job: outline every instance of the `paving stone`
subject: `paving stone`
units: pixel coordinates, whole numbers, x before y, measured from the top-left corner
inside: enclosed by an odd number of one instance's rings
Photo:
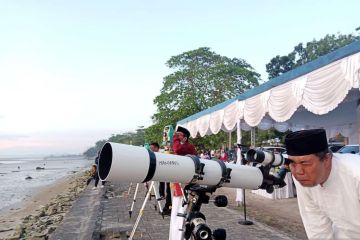
[[[86,189],[72,206],[69,213],[65,217],[63,221],[49,239],[121,239],[130,234],[144,200],[145,196],[145,187],[140,183],[139,190],[131,218],[129,218],[129,211],[133,200],[133,196],[135,189],[135,184],[133,184],[129,197],[127,193],[129,186],[128,184],[114,184],[106,183],[105,188],[93,191],[90,187]],[[217,228],[222,228],[226,229],[227,235],[227,240],[241,240],[264,239],[268,240],[283,239],[294,239],[275,229],[255,221],[254,225],[246,226],[238,223],[243,217],[239,211],[234,210],[227,208],[219,208],[210,203],[202,205],[201,211],[206,217],[208,226],[213,230]],[[156,200],[154,198],[146,204],[143,214],[133,239],[136,240],[168,240],[169,225],[170,219],[168,216],[162,217],[155,208],[156,204]]]

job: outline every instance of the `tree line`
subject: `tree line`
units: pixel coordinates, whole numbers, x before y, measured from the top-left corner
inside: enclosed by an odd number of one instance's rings
[[[259,85],[260,76],[249,63],[240,58],[230,58],[220,55],[206,47],[201,47],[172,57],[165,63],[173,72],[163,78],[163,86],[159,95],[155,97],[154,102],[158,109],[152,116],[153,124],[147,128],[141,127],[134,132],[113,135],[109,138],[96,142],[94,146],[84,152],[85,156],[92,157],[96,155],[98,151],[106,141],[135,145],[142,145],[146,142],[156,142],[161,143],[163,128],[168,125],[175,126],[178,121],[229,99],[233,98],[250,89]],[[305,44],[301,43],[297,44],[289,54],[282,56],[278,55],[272,58],[266,66],[266,71],[270,79],[280,75],[359,39],[360,35],[344,34],[329,34],[318,40],[313,40]],[[191,142],[200,149],[213,149],[225,144],[228,145],[228,133],[221,132],[217,134],[194,139]],[[282,139],[285,134],[272,129],[264,131],[257,129],[257,145],[263,140],[277,137]],[[244,132],[242,140],[244,144],[250,145],[250,132]]]
[[[103,139],[96,142],[94,146],[86,150],[83,154],[85,156],[89,158],[92,158],[97,155],[99,151],[102,147],[107,141],[119,143],[139,146],[144,144],[145,139],[144,136],[145,130],[143,126],[139,126],[137,130],[134,132],[128,132],[121,134],[114,134],[110,137],[107,139]]]

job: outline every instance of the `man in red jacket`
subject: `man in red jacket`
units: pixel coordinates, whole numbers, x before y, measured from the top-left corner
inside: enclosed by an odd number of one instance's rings
[[[190,132],[185,128],[179,126],[176,131],[173,137],[173,150],[176,155],[181,155],[183,156],[189,154],[193,155],[197,155],[197,153],[194,146],[188,142],[188,138],[190,137]]]
[[[183,228],[183,218],[176,215],[179,213],[184,213],[184,207],[182,207],[182,201],[183,195],[180,183],[173,183],[172,185],[173,189],[172,194],[172,200],[173,202],[171,215],[170,224],[169,240],[180,240],[184,238],[182,236],[183,232],[178,230]],[[187,141],[190,136],[190,132],[185,128],[179,126],[176,131],[173,137],[173,150],[174,154],[183,156],[189,154],[194,155],[198,154],[197,153],[194,146]]]

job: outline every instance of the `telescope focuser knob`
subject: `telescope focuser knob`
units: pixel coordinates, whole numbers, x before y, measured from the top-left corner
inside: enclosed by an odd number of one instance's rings
[[[266,188],[266,192],[270,194],[274,191],[274,189],[273,185],[267,185]]]
[[[212,236],[213,234],[213,239],[218,240],[226,240],[226,230],[221,228],[220,228],[213,230]]]
[[[226,196],[222,195],[219,195],[215,197],[213,201],[214,201],[214,205],[218,207],[226,207],[228,204],[228,200]]]

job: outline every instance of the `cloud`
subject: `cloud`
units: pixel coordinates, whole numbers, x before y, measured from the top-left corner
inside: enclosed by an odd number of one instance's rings
[[[85,130],[52,131],[44,132],[37,132],[22,134],[17,134],[0,133],[0,156],[16,156],[23,155],[29,156],[36,155],[43,156],[51,154],[78,154],[82,153],[90,147],[94,146],[95,142],[102,139],[106,139],[112,135],[120,132],[115,129],[96,130],[90,129]]]

